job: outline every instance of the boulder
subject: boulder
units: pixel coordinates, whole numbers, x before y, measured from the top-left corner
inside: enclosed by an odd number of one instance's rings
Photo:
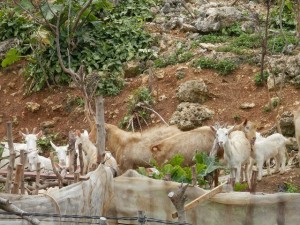
[[[180,130],[188,130],[193,129],[197,127],[202,126],[202,122],[205,120],[210,119],[213,117],[214,113],[213,111],[202,105],[198,103],[194,103],[184,102],[178,105],[176,110],[171,117],[169,123],[172,125],[176,124]]]
[[[199,80],[190,80],[186,82],[181,84],[177,89],[176,93],[176,97],[178,98],[180,102],[187,102],[200,103],[204,103],[207,99],[211,98],[209,97],[209,93],[206,85],[202,79],[197,79]]]

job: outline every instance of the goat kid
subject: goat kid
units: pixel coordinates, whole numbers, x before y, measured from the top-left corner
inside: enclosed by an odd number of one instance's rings
[[[289,139],[285,138],[282,134],[278,133],[273,134],[267,137],[263,137],[258,132],[256,136],[257,137],[253,147],[253,151],[251,153],[251,157],[255,160],[251,162],[251,167],[253,166],[254,162],[255,161],[257,165],[258,173],[257,181],[258,180],[259,182],[262,178],[262,171],[264,162],[266,161],[267,167],[267,171],[268,175],[272,175],[270,168],[270,162],[271,158],[275,158],[276,162],[275,172],[279,171],[279,165],[280,167],[280,174],[283,174],[285,171],[285,166],[287,158],[286,157],[287,153],[285,145],[289,143],[290,141]]]
[[[37,150],[33,151],[31,151],[27,156],[29,164],[29,170],[32,171],[36,171],[37,169],[37,163],[40,162],[41,173],[42,172],[48,172],[53,171],[52,164],[50,159],[43,156],[39,155]]]

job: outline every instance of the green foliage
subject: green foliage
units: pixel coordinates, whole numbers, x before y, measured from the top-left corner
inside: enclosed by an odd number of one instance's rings
[[[120,123],[120,127],[124,128],[128,128],[129,126],[136,125],[140,126],[139,125],[148,120],[149,120],[150,116],[150,111],[144,107],[151,107],[151,106],[154,102],[150,92],[148,88],[142,87],[133,91],[132,95],[130,97],[128,104],[128,109],[127,113]]]
[[[217,70],[219,74],[223,75],[227,75],[233,71],[237,68],[236,63],[233,61],[228,59],[222,60],[217,60],[205,57],[200,57],[199,59],[194,61],[194,65],[195,67],[199,67],[203,69],[213,69]]]
[[[223,28],[221,32],[223,35],[232,36],[239,36],[243,34],[244,33],[241,29],[241,24],[237,23],[235,23],[231,26],[226,28]]]
[[[298,191],[297,185],[296,187],[295,185],[291,183],[286,182],[284,183],[286,187],[286,192],[291,193],[297,193]]]
[[[196,41],[200,43],[222,43],[226,42],[231,38],[226,35],[224,35],[217,33],[212,33],[204,35],[203,35],[198,38],[197,39]]]
[[[6,54],[4,59],[3,60],[1,64],[2,67],[4,68],[20,60],[21,56],[20,58],[20,52],[17,50],[19,49],[11,48]]]
[[[6,5],[3,5],[0,10],[0,41],[6,41],[4,40],[15,39],[14,44],[15,42],[14,48],[10,49],[7,53],[1,64],[2,68],[8,66],[20,60],[21,55],[25,55],[31,53],[30,48],[30,39],[32,33],[37,27],[32,20],[32,19],[19,13],[15,8],[11,8]]]
[[[194,55],[185,44],[183,44],[180,42],[178,42],[177,49],[172,53],[166,56],[163,56],[154,60],[154,67],[161,68],[162,68],[166,67],[170,65],[174,65],[178,63],[183,63],[189,61]]]
[[[295,36],[288,33],[286,33],[285,36],[287,43],[285,43],[285,40],[283,36],[278,34],[270,36],[269,40],[268,41],[268,48],[270,52],[279,53],[283,52],[285,45],[291,44],[296,45],[299,41]]]
[[[284,5],[282,13],[282,24],[283,28],[287,28],[291,30],[294,30],[296,27],[296,9],[295,5],[296,3],[291,0],[285,0],[284,3]],[[279,1],[272,9],[270,13],[270,26],[273,28],[279,29],[280,27],[280,7],[281,3]]]
[[[160,167],[154,162],[152,165],[159,171],[159,174],[153,174],[151,178],[158,179],[163,179],[169,173],[172,181],[181,182],[192,183],[192,172],[190,167],[186,167],[182,166],[183,161],[184,163],[184,158],[181,154],[177,154]],[[197,153],[197,150],[194,157],[196,167],[197,179],[198,184],[206,184],[205,176],[211,173],[215,170],[222,167],[216,162],[214,157],[210,157],[205,152]],[[137,170],[140,174],[147,175],[145,168],[141,167]]]
[[[69,32],[69,28],[73,25],[70,21],[75,21],[75,16],[82,8],[82,1],[71,1],[71,10],[69,18],[69,11],[68,1],[53,1],[48,4],[42,4],[42,10],[49,23],[56,24],[56,20],[51,11],[61,13],[60,36],[60,44],[63,61],[65,65],[69,65],[68,51],[69,51],[71,67],[74,71],[78,71],[80,65],[84,66],[88,74],[95,70],[102,71],[107,75],[101,77],[97,92],[106,95],[114,95],[118,94],[124,85],[122,73],[122,64],[131,59],[146,60],[153,57],[153,51],[149,50],[153,40],[149,34],[142,28],[144,21],[151,20],[152,16],[150,9],[156,1],[137,0],[121,1],[116,8],[109,1],[103,0],[97,0],[83,13],[82,18],[79,22],[78,27],[74,32]],[[31,46],[34,51],[26,72],[27,88],[27,92],[38,91],[45,87],[47,83],[63,85],[69,84],[71,80],[69,76],[63,72],[58,62],[55,40],[51,30],[46,27],[42,27],[27,35],[30,43],[27,47]],[[6,16],[7,21],[10,22],[16,17]],[[30,3],[23,7],[30,9]],[[6,28],[0,30],[6,32]],[[37,17],[42,15],[35,14]],[[3,19],[0,23],[4,24]]]
[[[239,114],[235,114],[233,117],[234,121],[237,122],[241,121],[241,116]]]
[[[246,183],[242,183],[236,182],[234,187],[234,191],[239,191],[240,192],[247,191],[248,187],[248,184]]]
[[[231,46],[236,47],[253,48],[257,48],[261,47],[262,39],[260,35],[258,34],[243,34],[238,37],[233,40],[235,41],[232,41]]]
[[[217,50],[221,52],[231,52],[237,55],[247,55],[248,53],[249,52],[245,49],[241,47],[235,47],[231,45],[229,45],[227,46],[219,47]]]
[[[0,143],[0,157],[1,159],[4,149],[4,148]]]
[[[52,149],[50,142],[51,140],[53,141],[57,140],[59,133],[51,133],[53,134],[44,135],[40,138],[37,141],[37,145],[38,145],[42,152],[42,153],[46,152],[50,149]]]
[[[264,85],[265,81],[266,82],[269,75],[270,74],[266,71],[264,71],[263,74],[263,79],[261,79],[261,73],[256,73],[254,79],[255,84],[256,86],[260,86]]]

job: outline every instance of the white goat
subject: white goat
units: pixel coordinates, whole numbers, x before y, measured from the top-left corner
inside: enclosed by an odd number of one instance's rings
[[[69,166],[69,160],[67,156],[68,147],[69,145],[60,146],[56,146],[51,140],[50,143],[52,147],[55,151],[57,155],[57,157],[59,161],[59,165],[60,167],[64,167]]]
[[[25,142],[26,143],[13,143],[16,156],[18,156],[20,155],[20,151],[24,149],[27,154],[34,150],[37,150],[37,141],[42,135],[42,131],[38,132],[40,133],[35,134],[35,129],[34,129],[32,134],[29,134],[28,129],[26,129],[27,133],[27,134],[22,133],[21,131],[19,132],[22,137],[24,138]],[[4,145],[4,150],[2,154],[2,158],[5,157],[9,157],[10,153],[8,143],[6,142],[2,142],[0,143]],[[3,168],[8,166],[9,162],[9,158],[5,159],[2,159],[0,163],[0,168]],[[15,165],[16,165],[21,162],[19,157],[15,159]],[[24,168],[26,168],[28,165],[28,160],[26,160]]]
[[[257,132],[256,139],[256,140],[253,147],[253,151],[251,153],[251,157],[256,161],[258,172],[257,180],[260,181],[262,178],[262,171],[264,162],[266,161],[267,165],[267,171],[269,176],[271,174],[270,167],[270,160],[271,158],[275,158],[276,162],[276,166],[275,171],[276,173],[279,169],[279,165],[281,165],[280,174],[282,174],[285,172],[286,156],[286,149],[285,144],[289,143],[289,139],[285,138],[282,134],[278,133],[273,134],[267,137],[263,137],[258,133]],[[254,162],[252,160],[251,164],[251,168]]]
[[[37,163],[39,162],[41,163],[40,166],[42,172],[46,171],[47,172],[53,171],[52,164],[50,159],[39,155],[37,150],[33,151],[32,151],[27,155],[29,164],[29,170],[32,171],[36,171],[37,167]]]
[[[224,149],[224,159],[231,171],[231,177],[235,177],[236,181],[240,183],[241,169],[242,165],[246,165],[245,177],[250,187],[250,176],[249,178],[250,170],[250,166],[248,166],[250,158],[251,146],[249,141],[246,137],[244,132],[240,131],[233,131],[234,127],[228,128],[230,129],[224,128],[220,128],[216,129],[213,127],[210,128],[216,133],[216,143]]]
[[[86,161],[87,165],[87,172],[90,172],[96,165],[97,167],[97,149],[95,145],[93,144],[89,138],[89,134],[86,130],[82,133],[81,134],[79,130],[76,130],[76,135],[75,150],[78,151],[78,144],[81,143],[82,145],[82,149],[85,154]],[[110,152],[105,152],[105,154],[103,162],[104,165],[110,167],[112,170],[113,176],[115,176],[119,175],[119,171],[116,160],[115,159]]]

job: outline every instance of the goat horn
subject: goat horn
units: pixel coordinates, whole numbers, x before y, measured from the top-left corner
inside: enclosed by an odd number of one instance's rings
[[[27,134],[29,134],[29,132],[28,128],[25,128]]]
[[[35,128],[37,127],[33,128],[33,134],[37,133],[36,132],[36,129],[38,128]]]

